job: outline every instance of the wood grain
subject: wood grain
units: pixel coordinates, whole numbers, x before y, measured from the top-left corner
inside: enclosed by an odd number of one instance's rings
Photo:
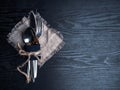
[[[0,4],[0,43],[0,79],[1,83],[0,90],[58,90],[120,90],[120,1],[118,0],[61,0],[40,0],[42,1],[36,0],[37,1],[32,0],[28,1],[29,0],[14,1],[13,3],[7,0]],[[54,28],[58,30],[63,34],[64,38],[65,44],[64,48],[55,55],[40,69],[38,73],[38,77],[35,83],[32,83],[28,85],[24,82],[25,78],[21,74],[16,71],[16,66],[23,62],[25,60],[21,57],[20,57],[13,47],[8,44],[6,35],[7,35],[18,21],[31,10],[36,10],[37,8],[40,13],[42,17],[47,20],[50,25]]]

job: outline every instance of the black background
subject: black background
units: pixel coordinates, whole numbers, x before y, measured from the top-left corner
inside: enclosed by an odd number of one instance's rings
[[[0,90],[120,90],[120,0],[18,0],[1,0],[0,3]],[[25,79],[15,68],[24,61],[22,57],[18,55],[17,51],[7,42],[7,35],[18,21],[24,16],[27,15],[30,10],[36,10],[36,8],[43,18],[47,20],[48,24],[52,27],[60,31],[63,35],[66,43],[63,49],[61,50],[55,55],[40,69],[39,68],[38,77],[35,83],[26,84]]]

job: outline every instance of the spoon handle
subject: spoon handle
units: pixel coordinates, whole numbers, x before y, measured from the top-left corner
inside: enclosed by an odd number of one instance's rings
[[[28,76],[31,78],[34,83],[35,81],[35,80],[37,77],[37,60],[33,60],[28,62],[27,71]]]
[[[37,60],[33,60],[32,62],[31,60],[31,77],[33,81],[34,83],[37,76]]]

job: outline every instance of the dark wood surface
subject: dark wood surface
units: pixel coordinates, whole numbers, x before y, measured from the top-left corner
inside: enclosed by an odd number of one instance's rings
[[[2,0],[0,3],[0,90],[120,90],[120,1],[118,0],[18,0],[6,0]],[[12,46],[8,44],[7,40],[7,35],[18,21],[31,10],[36,10],[36,9],[40,12],[42,17],[47,20],[50,25],[54,28],[60,31],[63,35],[66,43],[63,49],[61,50],[55,55],[40,69],[39,68],[38,77],[35,83],[26,84],[25,79],[21,74],[17,72],[16,67],[24,61],[22,57],[19,56]]]

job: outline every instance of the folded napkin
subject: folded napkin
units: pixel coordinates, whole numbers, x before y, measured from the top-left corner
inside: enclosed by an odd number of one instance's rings
[[[41,57],[40,62],[38,62],[38,65],[41,66],[48,60],[59,50],[63,47],[64,43],[62,34],[58,31],[52,28],[48,27],[46,21],[42,18],[38,12],[34,13],[35,12],[31,11],[34,15],[34,16],[37,21],[37,23],[38,27],[40,23],[43,26],[42,27],[42,31],[41,35],[38,39],[40,44],[40,53],[41,51],[40,55],[37,55]],[[23,17],[22,20],[17,23],[12,30],[8,35],[8,41],[15,49],[19,51],[19,47],[17,46],[18,44],[19,42],[19,44],[22,48],[24,47],[24,43],[22,39],[22,31],[23,33],[26,29],[27,28],[30,26],[30,19],[28,14],[28,17]],[[43,22],[41,23],[39,22]]]

